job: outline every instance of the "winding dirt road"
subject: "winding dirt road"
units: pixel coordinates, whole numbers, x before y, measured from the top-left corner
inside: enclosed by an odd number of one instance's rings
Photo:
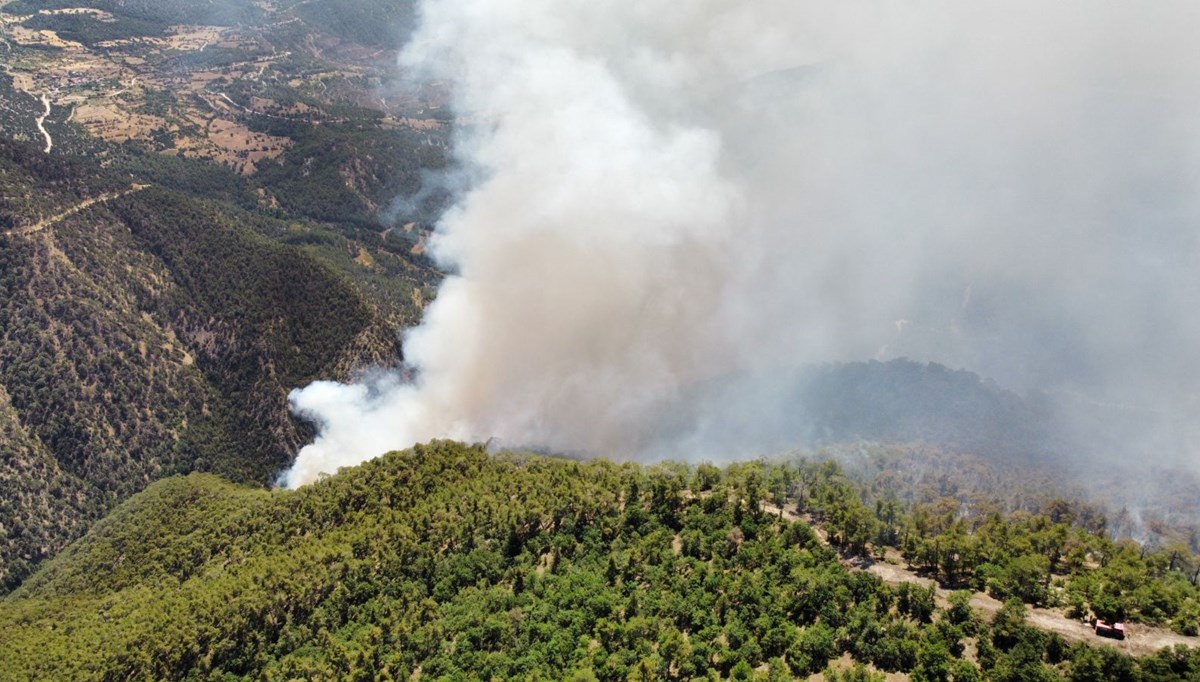
[[[51,136],[44,126],[44,122],[49,116],[51,112],[51,103],[47,94],[43,93],[40,98],[44,108],[44,112],[39,116],[35,120],[37,128],[43,136],[46,142],[43,152],[49,154],[53,147],[53,141]]]
[[[147,188],[150,185],[140,184],[134,184],[130,188],[117,192],[106,193],[95,197],[84,200],[62,212],[30,225],[4,231],[4,236],[23,236],[40,232],[48,227],[64,220],[93,205],[117,199]]]
[[[1057,633],[1068,641],[1111,646],[1129,655],[1144,656],[1152,654],[1161,649],[1179,644],[1200,649],[1200,637],[1185,637],[1166,629],[1136,624],[1127,624],[1127,635],[1125,640],[1108,639],[1095,634],[1093,628],[1078,620],[1069,618],[1059,609],[1028,607],[1027,623],[1044,631]],[[950,591],[940,587],[932,579],[921,576],[899,564],[860,558],[842,560],[843,564],[854,570],[863,570],[879,576],[884,582],[894,585],[906,582],[936,587],[939,606],[946,607]],[[812,527],[822,541],[827,543],[827,535],[810,519],[802,518],[791,511],[768,504],[762,504],[763,512],[792,521],[803,521]],[[972,607],[992,617],[1004,603],[984,593],[975,593],[970,601]],[[888,557],[894,561],[898,556],[893,554]]]

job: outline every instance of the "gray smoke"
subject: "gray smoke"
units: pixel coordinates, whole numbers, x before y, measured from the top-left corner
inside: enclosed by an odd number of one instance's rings
[[[1016,389],[1041,388],[1136,406],[1182,425],[1198,414],[1200,315],[1200,119],[1200,5],[1188,2],[804,2],[712,0],[624,3],[571,0],[425,0],[421,25],[401,60],[405,68],[454,83],[459,162],[477,180],[440,222],[433,253],[451,271],[422,325],[404,335],[413,382],[393,377],[358,386],[321,382],[292,393],[293,407],[320,425],[318,439],[302,451],[287,480],[292,485],[432,436],[483,439],[618,456],[698,456],[731,415],[752,414],[766,391],[726,396],[689,417],[699,433],[663,442],[661,426],[694,386],[724,376],[770,376],[813,362],[907,356],[969,368]]]

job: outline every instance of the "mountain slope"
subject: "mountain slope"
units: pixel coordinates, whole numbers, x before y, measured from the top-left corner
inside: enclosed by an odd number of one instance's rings
[[[449,126],[426,111],[428,92],[391,95],[395,48],[413,17],[411,3],[93,0],[44,2],[0,1],[0,330],[0,595],[17,586],[31,570],[116,505],[154,480],[177,473],[211,470],[236,481],[267,484],[311,433],[287,411],[286,393],[314,379],[346,378],[365,367],[400,363],[398,328],[416,323],[440,275],[421,252],[430,224],[445,199],[429,183],[447,166]]]
[[[0,481],[0,565],[4,568],[0,588],[4,591],[18,584],[41,558],[48,556],[68,539],[81,534],[87,515],[97,513],[94,506],[88,504],[89,489],[78,479],[65,473],[44,444],[24,426],[5,389],[0,385]]]
[[[795,469],[756,463],[695,469],[669,464],[649,468],[508,454],[492,458],[480,447],[438,442],[375,460],[298,491],[265,491],[237,487],[205,474],[161,481],[127,502],[0,603],[0,678],[7,679],[481,679],[792,679],[820,671],[844,653],[882,670],[912,672],[914,679],[982,679],[979,666],[961,657],[971,641],[990,680],[1089,679],[1087,670],[1127,671],[1132,680],[1184,680],[1200,671],[1200,656],[1184,648],[1133,661],[1112,650],[1067,645],[1024,625],[1019,605],[1007,605],[990,626],[962,609],[935,610],[932,589],[887,586],[871,573],[848,570],[807,525],[762,512],[758,499]]]
[[[1038,397],[1024,398],[966,370],[954,370],[938,364],[901,360],[836,363],[720,377],[692,386],[663,428],[665,447],[689,437],[697,440],[699,446],[733,454],[750,454],[864,440],[903,443],[923,442],[945,446],[955,451],[1006,457],[1036,457],[1055,453],[1060,446],[1049,407]],[[748,444],[758,451],[744,452]]]
[[[392,325],[348,278],[302,248],[286,245],[242,227],[228,209],[159,188],[126,184],[87,164],[44,156],[21,144],[0,143],[0,184],[5,192],[0,218],[0,414],[7,425],[0,437],[0,481],[24,491],[10,498],[18,508],[3,517],[0,539],[0,585],[15,586],[27,571],[119,501],[164,475],[195,470],[218,471],[236,480],[268,482],[308,434],[287,414],[286,391],[314,378],[340,376],[363,364],[397,361],[399,349]]]

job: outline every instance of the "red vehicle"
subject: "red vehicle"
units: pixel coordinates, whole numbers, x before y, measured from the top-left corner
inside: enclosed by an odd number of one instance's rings
[[[1095,633],[1098,635],[1112,638],[1120,640],[1124,640],[1126,633],[1124,623],[1120,622],[1110,623],[1097,618],[1094,625]]]

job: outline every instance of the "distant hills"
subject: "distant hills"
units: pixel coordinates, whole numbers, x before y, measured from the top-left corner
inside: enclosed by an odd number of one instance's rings
[[[1002,455],[1034,454],[1052,447],[1049,418],[1041,406],[968,371],[951,369],[935,363],[919,363],[901,359],[887,362],[872,362],[822,366],[801,372],[796,410],[809,427],[810,437],[817,443],[865,440],[936,443],[958,451]]]
[[[961,452],[1001,456],[1047,456],[1057,449],[1052,413],[1039,396],[1024,398],[966,370],[953,370],[938,364],[899,359],[886,362],[877,361],[824,364],[776,371],[725,376],[691,387],[675,410],[661,440],[666,444],[689,438],[716,445],[714,450],[750,454],[863,440],[889,442],[937,444]]]
[[[125,153],[115,159],[130,172],[116,173],[83,159],[43,155],[34,145],[0,142],[0,260],[0,420],[5,424],[0,440],[6,456],[0,463],[4,529],[0,544],[3,586],[11,587],[115,504],[164,475],[208,470],[237,481],[267,484],[311,433],[286,412],[286,391],[318,378],[343,377],[362,365],[398,363],[401,354],[394,328],[416,318],[402,307],[406,272],[427,287],[431,280],[420,261],[410,261],[307,219],[288,221],[260,208],[242,208],[234,191],[187,193],[183,172],[211,173],[195,160],[162,167],[153,156]],[[860,440],[937,444],[948,450],[1037,461],[1060,453],[1068,439],[1058,427],[1054,405],[1044,396],[1024,399],[973,374],[933,364],[899,361],[823,365],[776,375],[771,382],[744,376],[711,382],[697,389],[695,403],[720,410],[732,427],[710,435],[710,446],[735,456],[744,443],[762,443],[765,432],[783,449]],[[391,258],[407,269],[390,276],[370,264]]]
[[[1101,403],[1073,393],[1040,391],[1018,394],[972,372],[931,362],[918,362],[902,358],[888,361],[842,362],[722,376],[686,388],[662,430],[661,441],[666,444],[689,438],[717,444],[715,449],[750,454],[863,440],[869,441],[934,444],[960,452],[1054,464],[1093,462],[1116,464],[1151,455],[1164,464],[1179,463],[1168,455],[1185,451],[1186,445],[1164,415],[1136,407]]]

